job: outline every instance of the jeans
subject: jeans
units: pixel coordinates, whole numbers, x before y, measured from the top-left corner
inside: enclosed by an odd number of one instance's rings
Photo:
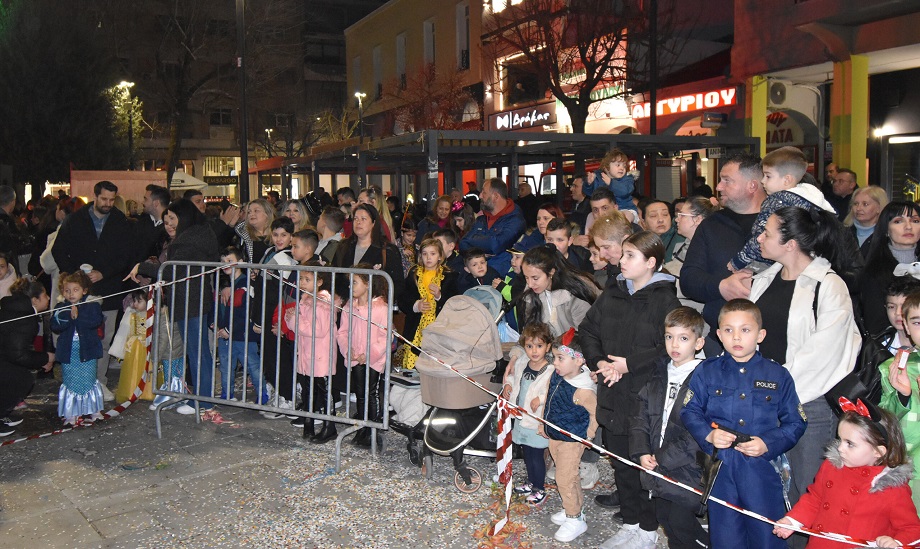
[[[222,338],[217,341],[221,376],[220,399],[229,399],[234,397],[234,380],[238,362],[244,363],[255,390],[261,394],[260,404],[266,404],[269,399],[265,380],[260,369],[260,360],[257,343],[251,340],[248,344],[244,341],[232,341]]]
[[[103,311],[104,319],[104,335],[102,339],[102,357],[97,360],[96,371],[97,380],[104,386],[107,384],[107,373],[109,366],[110,356],[108,352],[117,327],[116,323],[118,315],[118,310]]]
[[[181,335],[186,343],[186,354],[188,358],[188,365],[195,394],[209,397],[213,396],[213,359],[209,342],[207,325],[199,316],[175,320]],[[213,408],[213,404],[201,402],[198,408],[207,409]]]

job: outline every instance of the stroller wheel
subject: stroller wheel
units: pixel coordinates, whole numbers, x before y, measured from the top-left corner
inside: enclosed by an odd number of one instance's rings
[[[482,486],[482,475],[478,470],[472,467],[468,467],[461,471],[457,471],[455,474],[454,483],[458,490],[464,493],[474,493]],[[464,477],[469,477],[469,482],[468,480]],[[465,475],[461,473],[467,473]]]
[[[410,463],[416,466],[420,466],[421,464],[420,453],[417,446],[411,443],[407,444],[408,455]]]
[[[421,472],[422,476],[426,479],[430,479],[433,475],[433,459],[431,455],[427,455],[422,458],[421,463]]]

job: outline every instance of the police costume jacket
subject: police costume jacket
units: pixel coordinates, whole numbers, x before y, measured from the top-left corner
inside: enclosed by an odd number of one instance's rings
[[[842,379],[853,369],[861,346],[861,337],[854,319],[852,303],[845,281],[832,270],[829,261],[817,256],[796,279],[790,306],[786,333],[787,343],[784,367],[792,374],[800,401],[805,404],[822,396]],[[750,299],[756,303],[784,267],[780,264],[775,264],[753,278]],[[815,289],[819,282],[817,311],[814,307]]]
[[[669,312],[679,306],[673,276],[656,273],[647,285],[634,293],[630,293],[631,281],[627,281],[620,275],[614,280],[609,280],[604,291],[591,307],[578,329],[580,340],[588,367],[593,371],[598,370],[598,361],[607,360],[608,355],[625,357],[629,371],[620,381],[609,387],[599,379],[598,384],[598,423],[614,435],[628,435],[629,418],[636,414],[639,391],[645,386],[654,367],[654,360],[664,352],[664,319]]]
[[[630,419],[629,444],[630,458],[637,462],[642,455],[655,455],[658,465],[655,471],[691,486],[698,485],[702,472],[703,454],[700,447],[685,427],[680,417],[680,412],[689,387],[691,374],[678,389],[673,406],[668,417],[663,417],[664,406],[668,395],[668,365],[671,357],[665,355],[656,360],[649,381],[639,393],[637,412]],[[696,508],[699,504],[699,496],[646,473],[641,472],[642,487],[650,491],[654,497],[659,497],[679,504]],[[663,441],[661,435],[663,421],[667,423]]]
[[[911,491],[907,484],[913,472],[913,466],[910,462],[893,468],[883,466],[845,467],[835,443],[828,446],[823,463],[814,480],[787,516],[805,526],[828,532],[843,533],[860,539],[874,540],[883,535],[892,537],[903,544],[908,544],[920,538],[920,519],[911,498]],[[808,544],[809,549],[836,549],[844,546],[837,542],[813,537]]]
[[[767,452],[758,458],[748,458],[735,451],[720,451],[719,456],[722,460],[738,458],[772,460],[793,447],[805,431],[806,422],[791,374],[784,367],[756,352],[748,362],[740,363],[727,353],[702,361],[692,376],[680,415],[687,429],[705,452],[712,454],[714,446],[705,440],[714,427],[710,425],[714,422],[736,431],[761,438],[767,447]]]

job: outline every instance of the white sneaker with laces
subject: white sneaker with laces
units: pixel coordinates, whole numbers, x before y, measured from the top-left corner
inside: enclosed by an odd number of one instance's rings
[[[555,513],[550,517],[553,524],[560,525],[564,524],[565,520],[566,520],[567,516],[564,509],[556,513]]]
[[[657,531],[647,531],[639,529],[632,541],[630,546],[636,549],[655,549],[657,544],[658,536]]]
[[[102,393],[103,395],[104,401],[112,401],[116,400],[114,395],[105,385],[101,384]]]
[[[595,487],[599,479],[599,471],[596,463],[581,463],[579,466],[579,471],[581,486],[582,490],[593,490]]]
[[[599,546],[599,549],[632,548],[633,547],[632,543],[640,530],[638,524],[624,524],[614,535]]]
[[[554,539],[561,542],[570,542],[586,532],[588,528],[583,515],[578,516],[580,517],[574,518],[566,517],[565,521],[557,531],[554,536]]]
[[[195,408],[187,404],[182,404],[176,408],[176,412],[182,415],[191,415],[195,413]]]

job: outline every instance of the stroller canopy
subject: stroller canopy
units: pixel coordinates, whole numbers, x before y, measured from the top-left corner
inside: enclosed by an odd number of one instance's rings
[[[470,376],[490,372],[495,368],[495,363],[503,357],[499,334],[491,313],[478,299],[465,295],[451,297],[445,304],[435,320],[424,329],[421,347],[425,351],[449,364],[461,372]],[[456,377],[456,374],[440,365],[424,353],[419,356],[416,366],[420,373],[436,377]]]

